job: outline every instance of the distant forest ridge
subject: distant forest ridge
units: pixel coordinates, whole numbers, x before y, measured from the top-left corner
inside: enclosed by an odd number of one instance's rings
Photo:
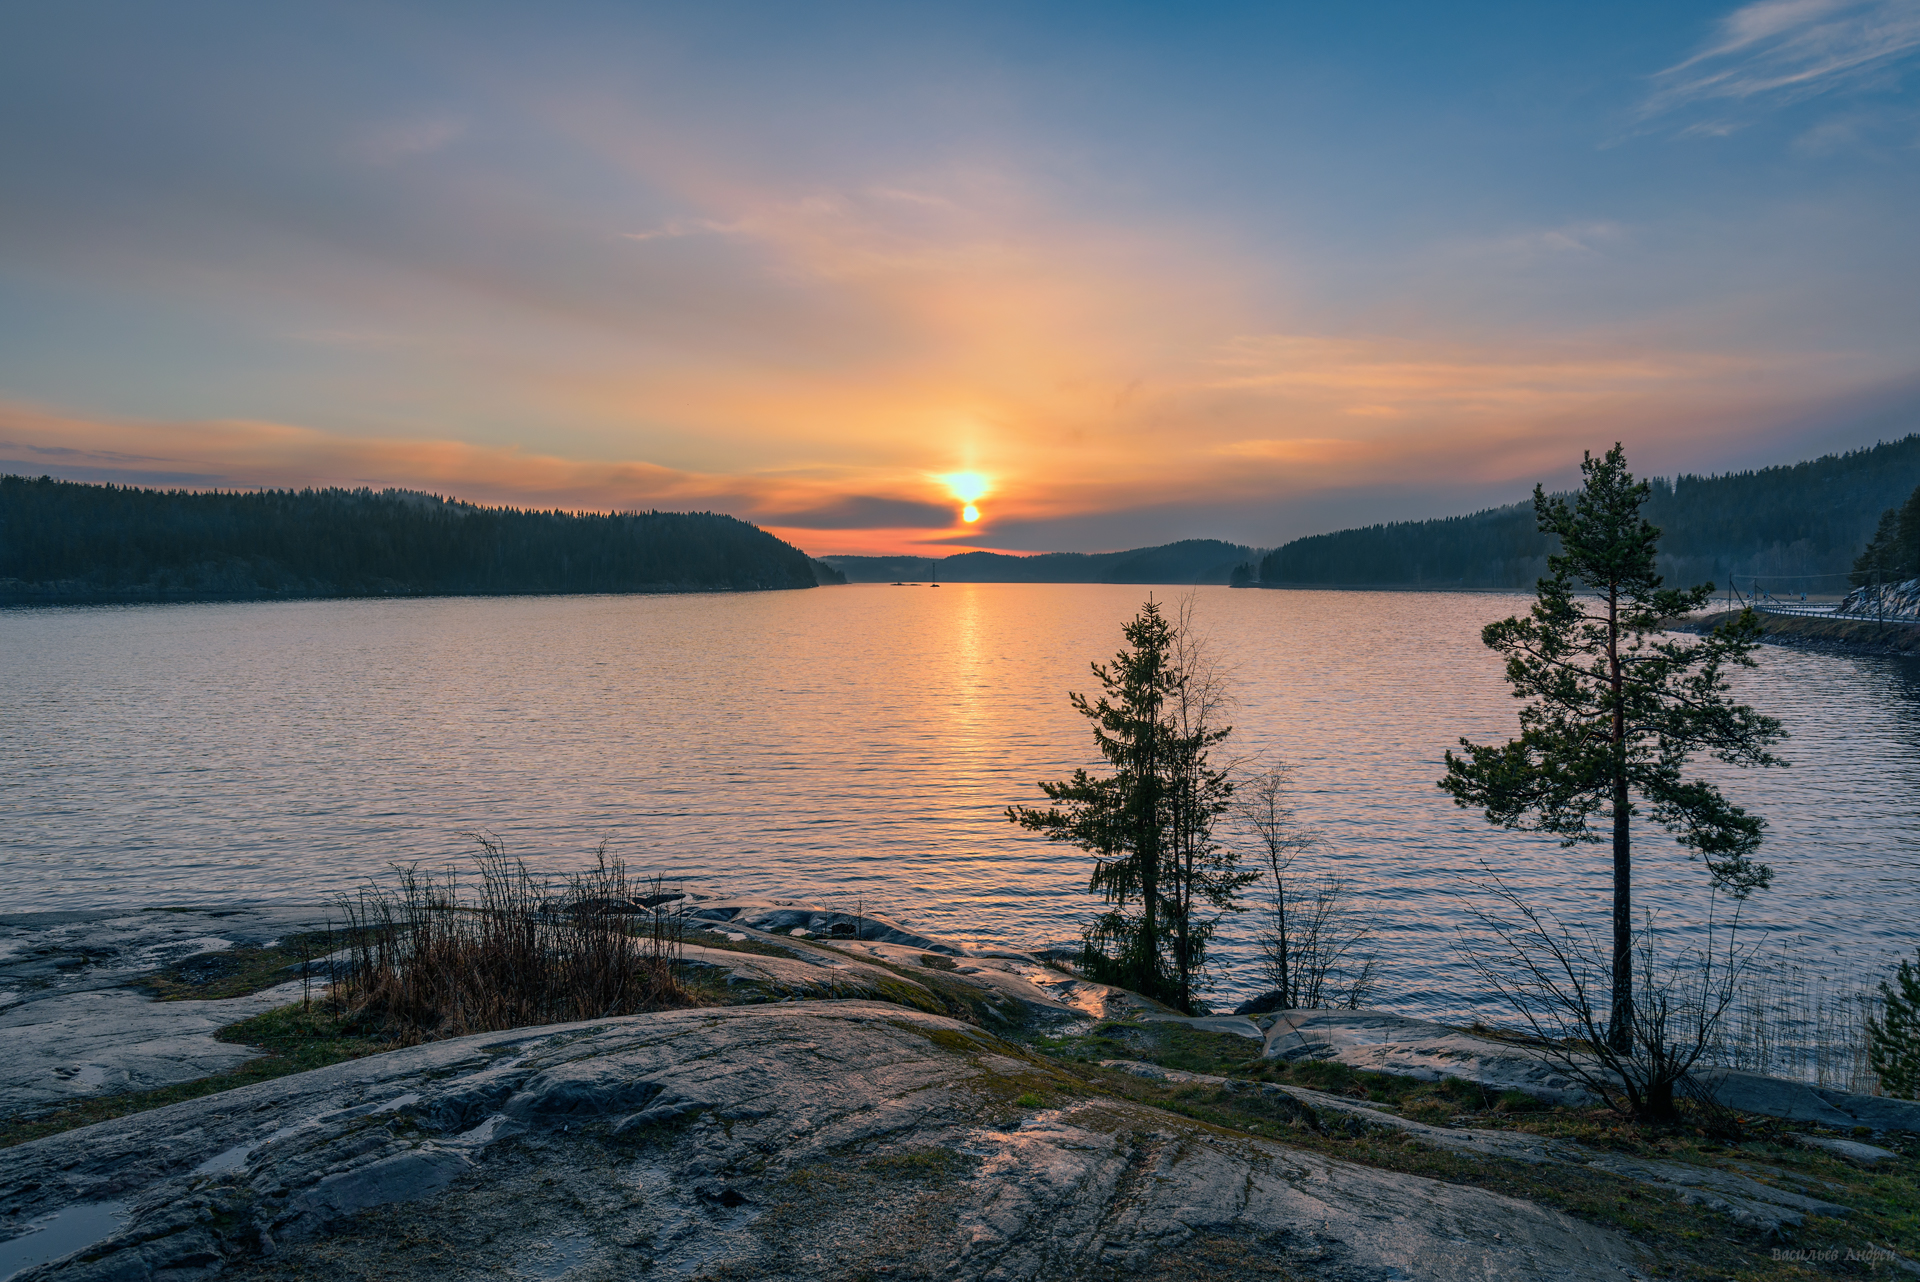
[[[411,491],[346,489],[190,493],[0,475],[0,603],[245,599],[355,596],[767,590],[852,581],[1015,582],[1524,589],[1545,573],[1551,541],[1537,531],[1530,501],[1446,519],[1389,523],[1297,539],[1268,552],[1209,538],[1107,553],[965,553],[942,558],[833,556],[817,560],[745,521],[712,513],[586,514],[484,507]],[[1726,475],[1653,478],[1646,516],[1663,531],[1661,568],[1670,583],[1756,584],[1774,592],[1840,592],[1883,512],[1904,502],[1920,483],[1920,433],[1892,442],[1806,462]]]
[[[321,597],[719,591],[805,588],[845,579],[787,543],[737,518],[710,513],[585,514],[483,507],[410,491],[347,489],[198,492],[135,488],[0,475],[0,603],[223,600]]]
[[[1459,517],[1383,524],[1305,537],[1266,552],[1223,541],[1198,539],[1118,552],[1015,554],[974,552],[942,557],[829,556],[822,558],[855,582],[923,581],[933,576],[948,582],[1232,583],[1239,586],[1403,587],[1437,589],[1525,589],[1545,574],[1552,540],[1538,532],[1530,500]],[[1661,571],[1671,584],[1737,581],[1744,592],[1756,582],[1772,592],[1845,592],[1849,574],[1886,508],[1900,505],[1920,483],[1920,433],[1899,440],[1807,462],[1715,476],[1651,477],[1646,516],[1662,530]]]
[[[1167,584],[1227,583],[1237,567],[1247,565],[1256,554],[1251,547],[1214,540],[1193,539],[1150,548],[1104,553],[1048,553],[1021,555],[973,551],[941,558],[898,556],[829,556],[821,558],[854,582],[924,581],[936,575],[942,582],[989,582]]]
[[[1772,592],[1844,592],[1855,559],[1873,535],[1882,511],[1903,502],[1920,482],[1920,433],[1900,440],[1797,464],[1707,477],[1648,478],[1652,491],[1643,513],[1662,531],[1660,570],[1671,585],[1711,581],[1724,590],[1731,578],[1746,592],[1755,580]],[[1265,554],[1235,577],[1247,586],[1341,586],[1453,588],[1527,588],[1544,575],[1552,541],[1538,531],[1530,501],[1459,517],[1377,525],[1297,539]]]

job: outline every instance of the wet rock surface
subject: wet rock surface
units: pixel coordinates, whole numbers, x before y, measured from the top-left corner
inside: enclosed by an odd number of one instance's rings
[[[1498,1194],[1339,1162],[1096,1094],[1045,1061],[957,1020],[872,1002],[789,1003],[683,1011],[472,1037],[397,1051],[51,1137],[14,1149],[0,1193],[1,1235],[63,1207],[121,1205],[127,1218],[116,1234],[21,1275],[21,1280],[309,1276],[827,1278],[874,1276],[1002,1279],[1092,1277],[1190,1258],[1317,1278],[1608,1278],[1636,1277],[1644,1261],[1619,1235]]]
[[[681,960],[729,1005],[824,999],[874,999],[1007,1031],[1106,1019],[1177,1023],[1260,1042],[1267,1059],[1332,1059],[1355,1068],[1432,1081],[1450,1076],[1571,1106],[1592,1102],[1585,1089],[1526,1048],[1424,1021],[1375,1011],[1290,1011],[1187,1017],[1132,992],[1087,980],[1037,954],[996,947],[972,949],[876,917],[794,902],[690,888],[626,905],[634,913],[665,907],[691,928],[756,951],[688,944]],[[299,979],[242,998],[155,1002],[133,984],[168,967],[184,971],[328,922],[325,908],[243,908],[0,916],[0,1117],[30,1114],[83,1099],[192,1081],[234,1068],[259,1053],[212,1036],[223,1026],[295,1000],[303,991]],[[1699,1078],[1730,1109],[1830,1127],[1920,1132],[1920,1103],[1865,1096],[1713,1068]]]
[[[155,1088],[203,1078],[237,1066],[260,1052],[214,1040],[218,1028],[300,998],[302,986],[296,974],[274,989],[230,1000],[157,1003],[130,985],[169,967],[269,944],[286,934],[325,925],[325,909],[245,907],[213,910],[38,913],[0,916],[0,1116],[16,1115],[96,1096]]]
[[[191,959],[241,947],[260,947],[294,931],[322,928],[327,918],[324,908],[243,906],[235,908],[0,914],[0,1010],[12,1010],[22,1005],[122,987],[139,978]]]
[[[1831,1137],[1800,1134],[1795,1134],[1790,1137],[1802,1147],[1832,1154],[1861,1167],[1871,1168],[1886,1162],[1898,1161],[1900,1155],[1896,1151],[1855,1141]]]
[[[972,948],[914,931],[883,918],[795,902],[691,890],[682,892],[671,906],[685,921],[743,942],[779,948],[782,959],[689,946],[683,956],[691,964],[727,969],[727,985],[741,987],[740,999],[748,999],[757,985],[767,996],[808,998],[868,996],[897,1001],[934,1013],[956,1013],[956,1002],[987,1027],[1146,1017],[1182,1018],[1163,1005],[1129,991],[1091,981],[1034,953],[997,947]],[[1251,1037],[1259,1035],[1250,1022],[1242,1021]]]

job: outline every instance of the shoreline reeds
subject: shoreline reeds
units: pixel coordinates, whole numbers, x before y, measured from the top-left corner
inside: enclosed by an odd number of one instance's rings
[[[1836,979],[1798,963],[1753,968],[1743,977],[1708,1059],[1714,1064],[1815,1086],[1864,1094],[1881,1094],[1880,1083],[1868,1064],[1866,1019],[1878,1009],[1879,994],[1874,980],[1857,976]]]

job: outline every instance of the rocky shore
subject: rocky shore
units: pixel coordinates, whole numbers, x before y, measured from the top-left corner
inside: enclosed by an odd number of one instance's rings
[[[1623,1278],[1674,1275],[1672,1224],[1700,1224],[1750,1247],[1872,1223],[1868,1187],[1919,1187],[1920,1105],[1730,1075],[1721,1084],[1743,1111],[1778,1115],[1768,1162],[1723,1146],[1644,1153],[1508,1126],[1497,1113],[1445,1119],[1338,1081],[1482,1087],[1575,1115],[1581,1092],[1516,1045],[1378,1011],[1188,1018],[1016,950],[970,949],[887,922],[790,902],[695,892],[681,906],[695,928],[683,965],[718,1005],[466,1037],[384,1052],[15,1144],[0,1183],[0,1279],[401,1278],[1021,1278],[1234,1276],[1348,1279]],[[155,1002],[127,983],[220,969],[215,957],[269,958],[319,914],[243,908],[215,913],[74,914],[0,918],[1,1116],[222,1071],[249,1052],[210,1035],[223,1018],[301,997],[299,977],[242,997]],[[1899,1276],[1913,1250],[1885,1249],[1883,1276]],[[1266,1079],[1313,1070],[1326,1090]],[[1621,1209],[1640,1201],[1663,1210],[1644,1224]]]
[[[1908,622],[1920,623],[1920,577],[1896,583],[1865,585],[1851,590],[1836,609],[1838,614]]]
[[[1759,614],[1762,639],[1768,643],[1853,654],[1909,656],[1920,653],[1920,620],[1889,618],[1885,621],[1815,616]],[[1738,613],[1729,611],[1697,617],[1673,625],[1680,630],[1705,633]]]

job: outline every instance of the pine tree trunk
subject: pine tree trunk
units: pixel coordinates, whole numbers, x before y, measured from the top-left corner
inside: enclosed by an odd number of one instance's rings
[[[1627,784],[1624,776],[1616,778],[1614,792],[1613,879],[1613,940],[1612,995],[1609,1023],[1609,1044],[1616,1052],[1631,1052],[1634,1017],[1631,926],[1631,856]]]
[[[1629,795],[1625,770],[1625,720],[1623,671],[1619,653],[1618,592],[1614,587],[1609,591],[1609,623],[1608,656],[1613,700],[1612,737],[1616,771],[1613,790],[1613,946],[1611,1006],[1608,1024],[1608,1044],[1617,1053],[1631,1052],[1634,1016],[1631,937],[1631,859]]]

